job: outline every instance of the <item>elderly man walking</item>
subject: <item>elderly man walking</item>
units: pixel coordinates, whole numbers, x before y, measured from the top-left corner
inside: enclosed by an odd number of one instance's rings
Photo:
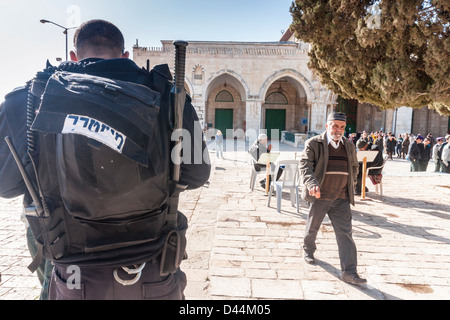
[[[360,277],[357,272],[357,252],[355,243],[352,237],[352,216],[350,204],[354,205],[354,187],[359,168],[354,145],[343,137],[346,125],[346,116],[342,113],[330,113],[327,119],[325,132],[306,141],[300,162],[301,179],[304,186],[302,193],[302,198],[310,203],[303,248],[305,262],[315,264],[314,253],[316,249],[315,241],[319,229],[326,214],[329,216],[336,235],[343,281],[349,283],[358,285],[366,283],[366,280]]]

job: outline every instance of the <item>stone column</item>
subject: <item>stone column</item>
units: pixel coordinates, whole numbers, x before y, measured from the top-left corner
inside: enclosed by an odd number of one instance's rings
[[[317,133],[321,133],[325,130],[325,126],[327,115],[327,104],[322,102],[314,102],[314,100],[311,104],[310,111],[310,120],[309,118],[310,123],[309,130]]]
[[[251,142],[255,140],[259,134],[262,124],[262,105],[263,101],[258,99],[250,99],[245,102],[246,112],[246,140]]]
[[[397,111],[397,115],[396,119],[397,119],[396,127],[396,131],[397,135],[401,133],[401,134],[406,133],[411,133],[412,131],[412,126],[411,128],[412,120],[412,115],[413,109],[408,107],[399,107]]]
[[[205,123],[206,125],[206,106],[205,102],[201,97],[200,95],[200,98],[194,96],[192,99],[192,104],[194,107],[197,113],[199,119],[201,123]]]

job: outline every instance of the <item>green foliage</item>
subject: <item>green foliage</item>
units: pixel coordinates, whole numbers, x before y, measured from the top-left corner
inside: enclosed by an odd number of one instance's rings
[[[401,0],[397,1],[383,0],[295,0],[290,9],[294,21],[290,27],[298,39],[311,44],[309,67],[317,72],[323,84],[331,90],[345,98],[350,98],[377,105],[384,109],[406,106],[414,108],[430,107],[441,114],[450,115],[450,82],[449,78],[450,50],[449,28],[450,24],[450,0]]]

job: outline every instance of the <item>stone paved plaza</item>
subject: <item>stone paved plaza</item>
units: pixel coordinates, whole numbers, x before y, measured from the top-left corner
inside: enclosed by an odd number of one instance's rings
[[[301,200],[299,215],[291,205],[288,192],[283,194],[281,213],[277,212],[275,196],[271,202],[271,207],[267,207],[267,197],[257,182],[254,191],[249,188],[250,172],[246,151],[225,151],[223,159],[217,159],[211,143],[210,150],[212,169],[209,184],[199,189],[186,192],[181,196],[181,210],[189,218],[188,241],[188,259],[181,264],[188,277],[188,285],[185,291],[187,300],[239,299],[373,300],[427,299],[450,300],[450,175],[432,173],[434,164],[430,163],[427,173],[409,173],[409,163],[400,159],[388,160],[384,170],[383,185],[383,197],[374,192],[374,187],[368,179],[369,191],[366,202],[357,197],[356,205],[353,209],[353,234],[358,250],[359,274],[368,280],[367,285],[359,287],[342,282],[334,233],[329,220],[325,220],[318,235],[316,257],[318,263],[314,266],[304,263],[301,248],[306,220],[307,204]],[[31,261],[26,244],[24,224],[19,219],[21,209],[21,199],[0,199],[0,300],[30,300],[39,298],[40,286],[36,275],[30,273],[26,267]],[[280,144],[281,157],[292,160],[300,150]]]

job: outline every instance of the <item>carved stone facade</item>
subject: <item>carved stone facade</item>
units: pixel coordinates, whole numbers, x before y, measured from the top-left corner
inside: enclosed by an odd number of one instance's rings
[[[274,129],[301,133],[314,132],[318,133],[324,131],[327,114],[336,107],[338,97],[319,83],[318,79],[307,66],[309,45],[298,41],[289,31],[277,42],[238,42],[190,41],[187,52],[185,87],[197,111],[201,124],[209,127],[208,136],[214,135],[215,129],[232,130],[225,136],[253,140],[260,133]],[[411,113],[406,120],[399,119],[402,112],[395,111],[396,120],[393,116],[394,110],[384,111],[374,106],[358,103],[356,113],[356,127],[350,131],[369,131],[380,130],[396,132],[396,128],[392,129],[394,120],[397,127],[403,130],[397,133],[409,132],[418,133],[413,129],[422,121],[422,117],[408,128],[407,123],[411,121]],[[174,49],[172,41],[162,41],[162,47],[145,48],[136,45],[133,49],[133,60],[141,67],[152,67],[159,64],[167,63],[173,72],[174,64]],[[428,126],[429,132],[438,135],[432,126]],[[443,123],[448,119],[436,119]]]
[[[238,42],[190,41],[187,50],[186,75],[186,90],[191,96],[201,122],[211,128],[217,128],[217,114],[224,114],[223,109],[231,110],[232,123],[233,135],[241,139],[247,137],[253,139],[268,126],[282,130],[301,132],[314,131],[323,131],[327,112],[327,105],[331,103],[334,96],[317,81],[307,66],[309,45],[292,41],[272,42]],[[150,68],[157,64],[168,63],[173,72],[174,54],[172,41],[162,41],[162,48],[150,48],[134,47],[133,58],[140,67],[146,67],[148,59]],[[285,116],[284,123],[275,123],[266,116],[278,113],[275,111],[271,113],[266,110],[281,110]]]

